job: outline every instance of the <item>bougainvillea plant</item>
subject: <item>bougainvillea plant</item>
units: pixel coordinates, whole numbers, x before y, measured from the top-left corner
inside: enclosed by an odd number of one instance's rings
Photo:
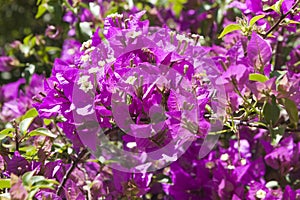
[[[38,0],[35,20],[46,24],[42,33],[33,33],[7,44],[0,52],[1,91],[0,96],[0,199],[12,199],[16,200],[33,199],[192,199],[300,199],[300,139],[299,135],[300,83],[300,0],[198,1],[180,0],[156,1],[134,1],[78,0],[58,1]]]

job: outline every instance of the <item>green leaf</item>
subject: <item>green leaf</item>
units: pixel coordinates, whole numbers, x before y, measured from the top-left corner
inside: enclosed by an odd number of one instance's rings
[[[49,130],[45,128],[38,128],[32,131],[27,135],[32,136],[38,136],[36,135],[41,136],[47,136],[53,138],[54,138],[58,137]]]
[[[261,74],[253,73],[251,74],[249,74],[249,79],[250,81],[265,82],[270,79],[267,78],[269,77],[267,77]]]
[[[9,188],[11,187],[10,179],[0,179],[0,189]]]
[[[183,5],[188,1],[186,0],[168,0],[169,4],[172,5],[173,5],[173,9],[172,9],[175,13],[178,17],[179,16],[183,7]]]
[[[166,175],[162,174],[159,174],[155,176],[155,180],[160,183],[166,183],[164,184],[168,183],[168,184],[172,183],[172,181],[170,177]]]
[[[29,110],[22,116],[21,120],[22,119],[23,120],[27,118],[30,118],[34,117],[34,118],[38,116],[38,113],[36,109],[34,108],[33,108]]]
[[[43,176],[39,176],[41,175],[37,176],[33,176],[31,179],[31,182],[33,186],[34,184],[45,180],[46,178]]]
[[[293,128],[297,128],[298,123],[299,119],[298,110],[297,106],[295,102],[287,98],[284,98],[283,103],[284,101],[284,106],[289,116],[290,122],[290,126]]]
[[[36,16],[35,14],[35,19],[37,19],[41,17],[47,10],[47,4],[42,4],[38,6],[38,10]]]
[[[7,128],[3,130],[0,132],[0,140],[2,140],[6,137],[11,137],[12,139],[13,136],[12,131],[13,133],[15,129],[13,128]]]
[[[55,185],[53,184],[59,185],[59,182],[55,181],[57,180],[51,179],[47,179],[43,176],[34,176],[33,178],[34,180],[32,181],[33,185],[37,186],[48,185]]]
[[[24,45],[29,46],[30,46],[29,43],[31,39],[33,36],[33,34],[30,34],[26,36],[23,40]]]
[[[270,181],[266,183],[266,187],[272,189],[275,187],[279,187],[279,185],[277,181]]]
[[[22,181],[25,187],[26,186],[31,186],[32,184],[32,178],[35,172],[35,170],[31,171],[24,173],[22,177]]]
[[[285,18],[284,21],[286,24],[300,24],[300,22],[293,20],[291,20],[287,18]]]
[[[226,26],[218,38],[219,39],[223,37],[227,34],[229,33],[237,30],[241,30],[241,26],[238,24],[230,24]]]
[[[272,103],[268,102],[269,101],[265,102],[265,104],[263,108],[263,114],[265,119],[267,123],[273,126],[278,121],[280,114],[280,109],[278,105],[276,103],[274,99],[273,97]]]
[[[275,3],[275,4],[270,7],[270,8],[276,12],[280,15],[282,14],[281,11],[281,7],[284,0],[280,0]]]
[[[21,121],[19,125],[19,128],[22,134],[25,134],[27,131],[29,127],[33,121],[35,117],[30,117],[28,118],[27,118]]]
[[[250,20],[249,25],[250,26],[252,27],[258,20],[259,20],[265,17],[265,15],[259,15],[254,17]]]
[[[46,52],[59,52],[62,50],[58,47],[52,46],[48,46],[45,48]]]
[[[45,119],[47,118],[43,119],[44,124],[47,126],[51,124],[52,122],[52,120],[50,119]]]

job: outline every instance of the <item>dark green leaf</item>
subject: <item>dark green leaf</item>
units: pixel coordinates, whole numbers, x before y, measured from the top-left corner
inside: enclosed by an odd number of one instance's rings
[[[265,104],[263,110],[263,114],[265,119],[267,123],[272,125],[273,126],[278,121],[280,114],[280,109],[278,105],[274,102],[270,103],[271,102],[265,102]]]
[[[283,102],[284,102],[284,106],[289,116],[290,122],[290,126],[293,128],[297,128],[298,123],[299,119],[298,110],[297,106],[295,102],[287,98],[285,98]]]

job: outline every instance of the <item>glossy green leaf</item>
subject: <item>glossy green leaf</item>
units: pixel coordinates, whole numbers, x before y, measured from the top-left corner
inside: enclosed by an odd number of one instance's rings
[[[276,12],[281,15],[281,7],[284,0],[280,0],[278,1],[270,7],[270,8]]]
[[[13,133],[15,129],[13,128],[7,128],[3,130],[0,132],[0,140],[4,139],[6,137],[11,137],[12,139],[13,135],[12,133]]]
[[[33,176],[31,179],[31,184],[33,185],[37,183],[45,180],[46,178],[43,176],[39,176],[41,175],[37,176]]]
[[[11,187],[10,179],[0,179],[0,189],[9,188]]]
[[[249,26],[253,26],[257,21],[265,17],[265,15],[260,15],[253,17],[249,22]]]
[[[32,184],[32,178],[35,172],[36,171],[30,171],[25,173],[24,173],[22,177],[22,181],[24,185],[25,186],[31,186]]]
[[[231,25],[227,25],[221,33],[219,37],[217,38],[219,39],[223,37],[227,34],[237,30],[241,30],[241,26],[238,24],[229,24]]]
[[[47,118],[43,119],[44,124],[47,126],[51,124],[52,122],[52,120],[50,119],[45,119]]]
[[[19,128],[22,134],[25,134],[27,131],[29,127],[33,121],[35,117],[30,117],[28,118],[27,118],[21,121],[19,125]]]
[[[36,109],[34,108],[33,108],[29,110],[22,116],[22,120],[26,119],[27,118],[37,117],[38,115],[38,113]]]
[[[253,81],[262,82],[266,82],[268,79],[269,78],[261,74],[251,73],[253,74],[249,74],[249,80]]]
[[[32,131],[27,135],[32,136],[47,136],[52,138],[56,138],[56,135],[54,134],[49,130],[45,128],[38,128]]]

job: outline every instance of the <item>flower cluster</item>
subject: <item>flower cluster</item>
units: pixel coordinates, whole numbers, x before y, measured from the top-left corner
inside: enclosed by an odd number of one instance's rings
[[[45,1],[38,1],[38,18],[58,7],[63,11],[64,24],[48,25],[45,34],[48,39],[58,41],[63,38],[60,57],[55,57],[58,48],[47,45],[44,36],[29,36],[21,42],[14,42],[0,58],[0,75],[7,80],[0,88],[0,128],[0,197],[14,199],[196,199],[300,199],[300,157],[299,119],[300,99],[300,57],[299,34],[300,0],[238,1],[168,1],[164,4],[153,1],[78,1],[73,0],[55,4]],[[9,81],[11,75],[21,77],[17,80]],[[41,70],[40,65],[51,66],[51,73],[47,67]]]

